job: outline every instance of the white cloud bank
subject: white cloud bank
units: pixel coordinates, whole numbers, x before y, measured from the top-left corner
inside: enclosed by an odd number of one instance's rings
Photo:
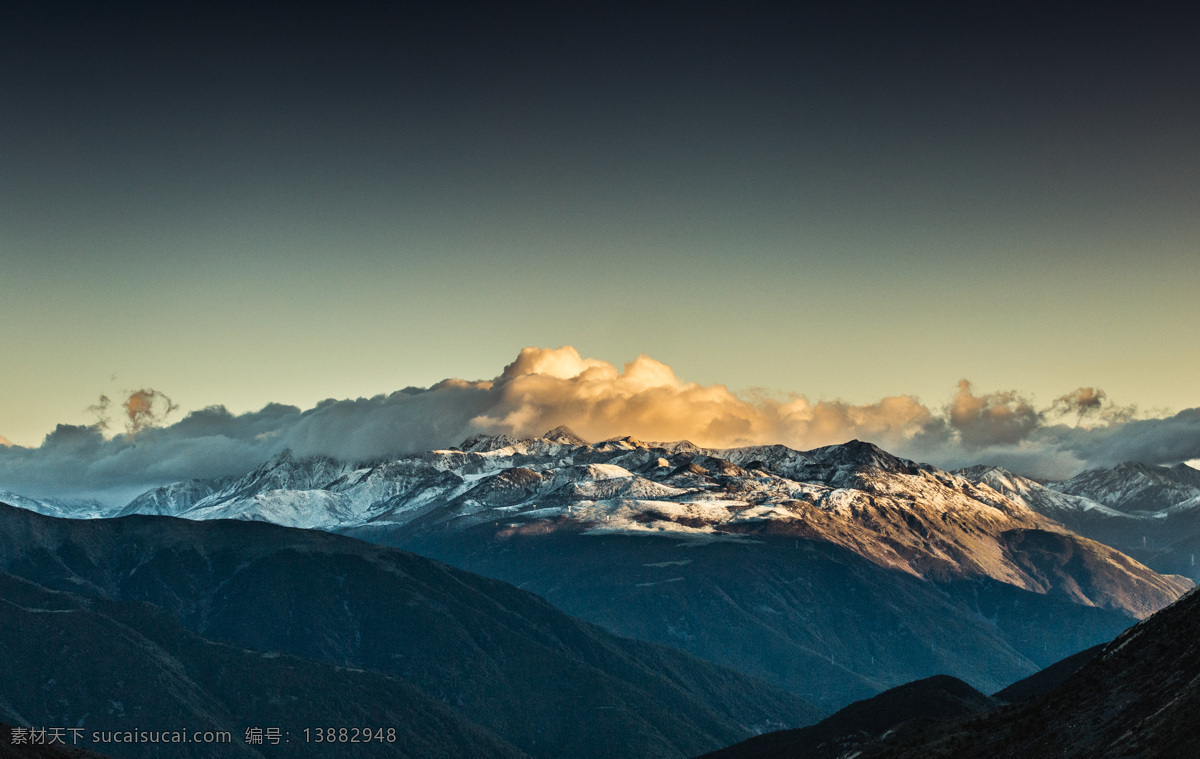
[[[354,462],[454,445],[475,432],[531,437],[564,423],[591,441],[630,434],[649,441],[687,439],[704,446],[724,447],[781,442],[798,450],[863,438],[901,455],[947,467],[993,462],[1035,476],[1064,477],[1088,466],[1111,465],[1128,459],[1165,465],[1200,457],[1200,407],[1165,418],[1134,419],[1133,409],[1115,406],[1098,388],[1078,388],[1041,411],[1015,390],[980,394],[964,379],[949,404],[934,409],[905,394],[866,404],[810,400],[802,396],[735,395],[722,385],[705,386],[680,380],[669,366],[643,355],[619,369],[606,361],[582,357],[570,346],[557,349],[527,348],[493,380],[448,379],[428,388],[412,388],[370,398],[324,401],[307,410],[273,403],[256,412],[234,415],[219,406],[195,411],[169,426],[142,408],[145,400],[166,397],[146,388],[121,406],[131,418],[125,433],[107,438],[99,424],[90,427],[59,425],[37,448],[0,447],[0,488],[32,496],[97,497],[114,502],[166,482],[242,473],[286,447],[303,456],[320,454]]]

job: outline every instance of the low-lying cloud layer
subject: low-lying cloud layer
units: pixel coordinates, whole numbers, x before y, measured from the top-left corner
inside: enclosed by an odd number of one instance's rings
[[[160,391],[141,389],[120,404],[127,418],[124,434],[105,436],[106,398],[97,408],[101,421],[91,427],[60,425],[36,448],[0,447],[0,489],[37,497],[96,497],[110,501],[125,500],[150,487],[174,481],[243,473],[285,448],[301,456],[320,454],[350,461],[366,461],[452,445],[475,433],[535,436],[564,423],[592,441],[630,434],[646,440],[688,440],[712,448],[778,442],[801,450],[863,438],[898,454],[949,468],[991,462],[1034,476],[1063,477],[1086,467],[1110,465],[1128,460],[1165,465],[1200,457],[1200,407],[1165,418],[1134,419],[1134,409],[1115,406],[1099,388],[1078,388],[1040,410],[1015,390],[980,394],[964,379],[948,405],[933,409],[911,396],[899,395],[861,406],[833,400],[813,402],[803,396],[736,395],[721,385],[703,386],[678,379],[670,367],[643,354],[620,369],[608,362],[582,357],[570,346],[557,349],[527,348],[493,380],[448,379],[428,388],[410,388],[371,398],[325,401],[308,410],[273,403],[256,412],[234,415],[221,406],[201,409],[168,426],[163,420],[177,407]]]

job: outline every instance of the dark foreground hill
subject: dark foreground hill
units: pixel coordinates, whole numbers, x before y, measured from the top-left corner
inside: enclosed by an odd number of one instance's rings
[[[910,731],[856,747],[857,759],[963,759],[981,757],[1004,759],[1185,759],[1200,756],[1200,735],[1195,728],[1195,716],[1200,708],[1200,595],[1192,593],[1123,634],[1053,690],[1033,699],[984,714]]]
[[[251,522],[192,522],[164,517],[135,516],[109,520],[61,520],[0,506],[0,601],[6,609],[0,634],[6,661],[20,660],[20,677],[0,680],[0,717],[18,724],[154,729],[181,724],[232,730],[235,745],[208,754],[191,745],[193,756],[304,755],[305,746],[296,744],[305,727],[391,727],[410,732],[410,743],[334,747],[342,756],[481,756],[688,757],[766,730],[812,723],[820,714],[800,699],[764,683],[667,648],[623,639],[564,615],[533,594],[400,551],[324,533]],[[243,745],[243,731],[260,722],[290,731],[293,743],[284,750]],[[156,756],[149,748],[126,746],[121,749],[88,746],[116,756]]]
[[[882,735],[899,725],[928,724],[986,712],[996,707],[997,702],[958,679],[946,676],[935,676],[890,689],[872,698],[854,703],[813,726],[765,734],[706,755],[704,759],[833,759],[849,753],[859,744]]]
[[[1019,703],[1048,693],[1097,656],[1105,649],[1106,645],[1097,645],[1066,658],[1049,666],[1030,676],[1008,686],[993,695],[996,700],[1006,703]]]

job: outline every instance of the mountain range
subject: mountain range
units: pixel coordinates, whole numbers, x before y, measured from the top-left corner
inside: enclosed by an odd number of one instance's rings
[[[327,530],[409,550],[531,590],[568,612],[625,636],[672,646],[772,682],[830,709],[919,678],[949,673],[989,693],[1081,649],[1110,640],[1127,626],[1169,603],[1191,586],[1183,577],[1165,576],[1064,526],[1076,514],[1116,509],[1021,477],[1019,490],[998,479],[1000,470],[946,471],[893,456],[873,445],[857,441],[803,452],[776,445],[714,450],[682,442],[652,444],[627,437],[590,444],[561,427],[533,440],[477,436],[456,447],[362,465],[282,454],[237,479],[180,483],[153,490],[113,513],[173,514],[194,520],[240,519]]]

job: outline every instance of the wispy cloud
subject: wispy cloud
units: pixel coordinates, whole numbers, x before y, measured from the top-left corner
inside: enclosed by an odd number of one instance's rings
[[[324,401],[309,410],[273,403],[256,412],[234,415],[220,405],[193,412],[175,424],[165,422],[176,406],[158,390],[139,390],[124,400],[125,432],[109,437],[104,434],[109,402],[97,405],[98,423],[90,426],[59,425],[37,448],[11,446],[0,449],[0,488],[32,495],[91,495],[117,501],[158,483],[242,473],[286,447],[301,455],[324,455],[356,462],[448,446],[478,432],[533,436],[564,423],[592,440],[630,434],[649,440],[689,439],[700,445],[719,447],[780,442],[802,450],[857,438],[872,441],[901,455],[949,467],[991,462],[1039,476],[1067,476],[1084,467],[1134,460],[1169,464],[1200,457],[1200,408],[1163,418],[1135,419],[1132,410],[1114,405],[1100,389],[1087,387],[1070,391],[1042,410],[1016,390],[978,392],[963,379],[948,404],[933,408],[906,394],[867,404],[811,400],[802,395],[736,394],[721,385],[701,385],[679,379],[668,365],[643,355],[619,368],[606,361],[583,357],[570,346],[556,349],[526,348],[492,380],[447,379],[428,388],[410,388],[370,398]]]
[[[1132,420],[1138,412],[1135,405],[1120,406],[1110,400],[1103,389],[1091,387],[1081,387],[1056,399],[1049,410],[1049,414],[1067,417],[1074,416],[1078,422],[1097,420],[1105,422],[1120,422]]]

